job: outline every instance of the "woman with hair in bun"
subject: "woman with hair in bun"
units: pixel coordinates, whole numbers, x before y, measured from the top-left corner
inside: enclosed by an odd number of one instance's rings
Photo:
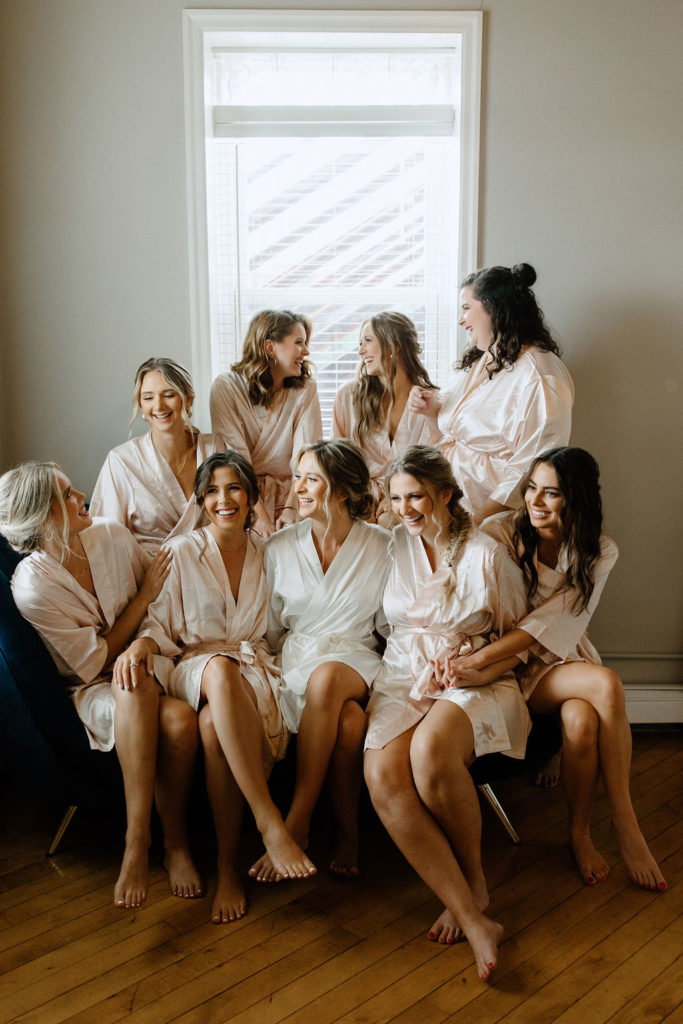
[[[173,895],[188,898],[202,895],[201,881],[190,857],[185,824],[185,807],[198,740],[196,714],[186,704],[167,696],[143,665],[134,665],[126,681],[115,675],[114,661],[137,630],[151,602],[156,598],[168,574],[170,554],[162,549],[151,560],[124,526],[110,520],[91,520],[83,498],[55,463],[29,463],[13,469],[0,478],[0,530],[14,549],[29,555],[18,564],[10,583],[17,608],[39,633],[65,682],[93,749],[108,751],[115,746],[123,777],[127,817],[125,852],[113,895],[116,907],[136,909],[147,898],[151,811],[154,795],[164,831],[165,862]]]
[[[194,478],[197,468],[210,453],[225,447],[220,439],[209,434],[201,434],[192,424],[190,418],[195,395],[191,378],[185,367],[169,358],[153,357],[141,364],[135,375],[131,427],[140,413],[151,429],[145,434],[127,441],[110,451],[101,470],[93,492],[90,508],[92,515],[113,519],[125,525],[144,549],[153,555],[166,539],[191,531],[197,523],[198,512],[193,493]]]
[[[489,899],[481,861],[481,816],[475,787],[468,769],[476,758],[492,751],[523,759],[530,725],[529,716],[512,669],[515,659],[481,675],[476,686],[458,685],[443,690],[435,676],[435,665],[446,656],[484,648],[492,634],[509,631],[526,610],[521,572],[502,547],[473,527],[470,516],[460,503],[462,495],[447,461],[435,447],[411,446],[394,461],[387,476],[387,492],[393,512],[402,522],[394,531],[394,558],[383,600],[383,611],[392,630],[368,706],[369,722],[365,745],[365,776],[375,809],[402,853],[446,907],[429,932],[429,939],[450,944],[465,934],[472,946],[480,978],[487,979],[496,964],[503,928],[484,915]]]
[[[371,515],[373,504],[368,468],[356,443],[343,439],[317,442],[301,447],[294,463],[294,486],[302,522],[270,538],[266,546],[265,565],[271,601],[269,639],[281,655],[282,679],[280,695],[283,718],[290,731],[298,733],[295,793],[285,823],[302,848],[307,844],[311,816],[329,769],[329,782],[337,823],[337,843],[330,869],[342,875],[357,875],[357,811],[362,772],[362,744],[366,722],[363,709],[380,661],[373,633],[389,566],[388,549],[390,535],[380,527],[363,522]],[[254,865],[250,873],[261,881],[274,881],[277,873],[267,855]]]
[[[590,834],[590,818],[599,776],[603,777],[621,853],[633,882],[649,890],[666,889],[664,878],[640,830],[630,796],[631,734],[621,679],[604,666],[585,632],[618,554],[616,544],[602,532],[602,510],[598,465],[589,453],[576,447],[557,447],[536,457],[522,482],[523,502],[516,512],[502,513],[488,519],[481,529],[504,545],[523,570],[527,594],[527,613],[505,637],[466,657],[451,659],[445,678],[460,682],[477,678],[478,669],[490,669],[498,659],[530,656],[520,675],[522,691],[532,711],[544,714],[560,713],[563,733],[562,776],[570,811],[569,829],[572,851],[584,883],[592,886],[606,878],[610,867],[594,846]]]
[[[253,466],[259,485],[259,500],[256,507],[254,528],[262,537],[268,537],[277,529],[296,521],[296,499],[292,488],[291,461],[294,453],[302,445],[318,439],[323,435],[317,388],[307,359],[313,326],[306,316],[285,310],[266,310],[255,315],[249,325],[243,347],[242,358],[226,373],[219,375],[213,382],[210,398],[212,429],[229,446],[242,454]]]
[[[437,393],[421,360],[421,350],[415,325],[408,317],[400,313],[385,311],[373,316],[361,326],[359,349],[361,361],[355,381],[344,384],[334,400],[332,436],[352,438],[359,444],[369,467],[378,518],[384,514],[389,526],[391,518],[383,491],[384,478],[393,459],[410,444],[435,444],[441,434],[433,421],[412,411],[407,403],[413,385],[428,392]]]
[[[252,467],[239,453],[230,450],[211,455],[196,472],[195,495],[205,525],[168,543],[173,555],[170,576],[161,594],[149,608],[138,638],[116,663],[125,679],[134,663],[145,662],[170,693],[199,710],[199,724],[205,755],[206,781],[216,829],[218,848],[218,882],[210,919],[215,923],[226,923],[243,917],[247,910],[245,893],[235,865],[243,803],[246,798],[278,875],[292,879],[308,877],[316,869],[290,835],[268,792],[267,778],[276,760],[284,755],[287,739],[279,709],[278,694],[280,675],[265,639],[268,618],[268,594],[263,567],[264,541],[250,530],[259,491]]]
[[[470,345],[457,367],[454,386],[445,395],[441,405],[433,393],[414,387],[409,402],[411,410],[429,417],[442,434],[439,444],[464,492],[464,502],[478,524],[488,516],[518,504],[520,481],[532,459],[546,448],[569,443],[574,387],[569,373],[559,356],[559,347],[549,332],[531,287],[536,279],[536,271],[527,263],[510,268],[497,266],[482,269],[464,279],[460,295],[461,313],[459,324],[464,326]]]

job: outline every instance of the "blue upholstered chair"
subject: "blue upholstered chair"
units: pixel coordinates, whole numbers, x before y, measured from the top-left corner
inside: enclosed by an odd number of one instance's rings
[[[77,807],[100,807],[122,799],[120,772],[115,754],[91,750],[86,733],[48,651],[32,626],[22,618],[13,602],[9,580],[20,557],[0,536],[0,737],[4,758],[8,765],[37,796],[67,808],[47,855],[54,853]]]

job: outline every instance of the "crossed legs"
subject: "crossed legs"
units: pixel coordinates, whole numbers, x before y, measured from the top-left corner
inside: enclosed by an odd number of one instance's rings
[[[358,672],[343,663],[330,661],[319,665],[310,676],[306,693],[306,702],[299,726],[297,741],[297,763],[295,789],[290,809],[285,821],[288,830],[302,848],[307,847],[311,817],[329,769],[332,768],[331,784],[338,828],[338,844],[333,860],[333,870],[348,875],[357,873],[356,859],[357,843],[357,811],[361,780],[362,742],[365,729],[365,715],[360,705],[367,699],[367,686]],[[275,881],[278,873],[267,851],[250,869],[250,875],[261,881]]]
[[[590,842],[589,821],[599,771],[602,775],[611,809],[612,819],[623,859],[631,877],[636,884],[649,890],[666,889],[666,882],[640,830],[630,796],[631,731],[626,714],[623,689],[620,678],[608,668],[583,662],[572,662],[555,666],[542,677],[532,694],[529,702],[530,710],[548,714],[561,710],[563,729],[562,779],[567,791],[570,813],[570,831],[574,853],[584,880],[591,885],[607,876],[607,865]]]
[[[478,837],[478,808],[473,812],[467,791],[447,794],[465,814],[465,823],[457,823],[458,809],[447,807],[446,787],[438,794],[437,775],[426,759],[435,741],[430,733],[433,725],[438,733],[446,726],[441,714],[424,730],[413,751],[412,746],[419,726],[404,732],[380,750],[368,749],[365,755],[365,776],[375,809],[392,838],[409,862],[445,906],[443,930],[463,929],[475,955],[479,975],[484,981],[496,966],[498,945],[502,939],[502,926],[486,917],[479,905],[482,900],[482,891],[475,895],[457,859],[446,828],[451,832],[464,852],[467,869],[481,885],[474,846],[479,842],[464,834],[466,829],[473,826]],[[447,754],[464,764],[468,757],[464,750],[456,752],[453,737],[449,732]],[[460,735],[456,742],[468,747],[467,730],[455,715],[449,715]],[[426,804],[425,798],[434,799],[434,810]],[[435,708],[422,720],[425,725]],[[457,786],[459,773],[457,769],[454,778]]]

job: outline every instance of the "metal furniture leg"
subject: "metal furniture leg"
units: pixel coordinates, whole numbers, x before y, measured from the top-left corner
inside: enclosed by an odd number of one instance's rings
[[[478,784],[478,790],[485,798],[505,828],[514,844],[518,845],[521,841],[519,836],[513,826],[491,787],[487,782],[483,784]]]
[[[46,855],[49,857],[54,855],[77,809],[77,805],[70,805],[67,809],[63,817]]]

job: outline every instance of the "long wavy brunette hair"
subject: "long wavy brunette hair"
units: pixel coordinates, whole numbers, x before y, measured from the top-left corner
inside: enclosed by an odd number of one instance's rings
[[[586,609],[595,587],[594,570],[601,553],[602,511],[598,464],[586,450],[576,447],[562,446],[541,453],[534,461],[520,484],[524,495],[535,470],[539,464],[551,466],[557,474],[559,490],[564,500],[560,513],[562,544],[566,547],[569,566],[566,575],[565,588],[575,587],[578,592],[573,604],[573,610],[578,613]],[[517,550],[529,597],[533,596],[538,586],[538,576],[534,561],[539,536],[531,521],[525,503],[514,516],[513,544]]]
[[[362,446],[366,437],[382,428],[389,419],[395,401],[394,380],[398,365],[402,366],[411,384],[430,389],[435,388],[421,360],[421,350],[415,325],[406,315],[391,311],[384,311],[373,316],[361,326],[361,337],[368,324],[380,344],[382,371],[379,375],[368,374],[365,364],[361,363],[353,388],[352,397],[355,424],[354,439]],[[383,412],[383,402],[388,394],[389,404],[387,411]]]
[[[250,322],[244,342],[241,360],[231,365],[231,369],[246,379],[250,401],[255,405],[261,405],[267,408],[271,405],[277,393],[274,387],[266,344],[268,340],[280,342],[299,325],[303,327],[308,347],[312,332],[312,323],[305,315],[285,310],[265,310],[255,315]],[[301,368],[301,375],[284,378],[283,388],[302,388],[311,374],[311,364],[304,359]]]
[[[535,269],[526,262],[511,267],[495,266],[481,269],[469,275],[462,281],[461,288],[471,287],[474,298],[481,302],[491,319],[493,338],[491,349],[493,358],[488,371],[490,377],[516,362],[524,346],[532,346],[561,356],[559,346],[547,327],[543,313],[531,288],[537,277]],[[466,350],[456,369],[468,369],[486,353],[473,346]]]

